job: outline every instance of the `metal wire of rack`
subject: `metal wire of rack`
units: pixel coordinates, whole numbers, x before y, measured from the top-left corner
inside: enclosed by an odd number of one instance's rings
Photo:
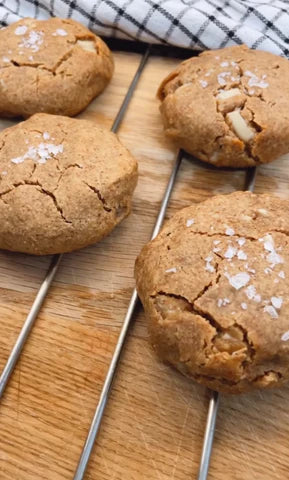
[[[96,439],[99,433],[105,409],[124,345],[133,319],[138,300],[136,289],[134,288],[128,307],[102,388],[100,396],[80,458],[72,480],[83,480]],[[0,376],[0,400],[3,395],[28,337],[33,327],[60,265],[63,254],[55,254],[52,259],[45,277],[41,285],[17,339]],[[217,392],[210,391],[210,397],[206,424],[197,480],[206,480],[208,476],[210,461],[212,450],[220,396]],[[112,132],[117,132],[124,117],[133,94],[151,53],[152,48],[149,44],[142,56],[138,67],[111,128]],[[158,234],[162,226],[170,199],[182,161],[185,155],[183,151],[179,151],[174,163],[172,169],[152,234],[152,239]],[[253,191],[256,175],[256,168],[250,168],[247,173],[245,190]]]

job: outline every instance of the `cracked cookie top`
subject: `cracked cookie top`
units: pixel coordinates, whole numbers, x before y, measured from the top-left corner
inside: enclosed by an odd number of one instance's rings
[[[51,18],[47,20],[39,20],[26,18],[0,30],[0,114],[7,116],[28,116],[40,112],[72,116],[77,114],[87,106],[91,100],[105,88],[113,74],[113,61],[110,50],[102,40],[79,23],[69,19]]]
[[[132,194],[137,180],[137,163],[127,150],[118,140],[115,134],[97,127],[94,122],[47,114],[36,114],[27,120],[0,132],[0,248],[34,254],[44,254],[61,253],[80,248],[98,241],[110,232],[130,211]]]
[[[289,152],[289,85],[287,81],[289,74],[289,63],[287,59],[262,51],[251,50],[244,46],[235,46],[219,50],[205,52],[184,62],[163,81],[158,90],[158,96],[162,102],[161,110],[166,134],[176,141],[179,146],[202,160],[218,166],[241,167],[253,166],[272,161]]]
[[[257,388],[264,388],[282,385],[289,377],[289,215],[289,202],[267,195],[255,195],[248,192],[237,192],[232,194],[214,197],[197,205],[183,209],[172,218],[156,239],[145,246],[137,260],[135,273],[138,291],[148,318],[152,344],[162,359],[173,365],[183,373],[215,390],[231,393],[238,393]]]

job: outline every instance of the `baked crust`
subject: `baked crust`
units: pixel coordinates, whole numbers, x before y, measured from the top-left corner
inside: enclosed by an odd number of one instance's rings
[[[0,248],[39,255],[66,252],[84,247],[100,240],[110,232],[119,222],[129,214],[131,207],[131,199],[137,180],[137,163],[128,151],[118,140],[115,134],[100,128],[90,121],[46,114],[36,114],[27,120],[0,132]]]
[[[270,162],[289,152],[289,85],[287,79],[289,75],[289,60],[263,51],[250,50],[247,46],[235,46],[219,50],[207,51],[184,62],[163,81],[158,90],[158,97],[162,101],[161,110],[166,135],[175,140],[178,146],[202,160],[217,166],[248,167]]]
[[[110,80],[113,72],[113,60],[111,52],[102,40],[76,21],[68,19],[52,18],[45,20],[26,18],[0,30],[0,114],[8,117],[19,116],[27,117],[37,112],[74,116],[85,108],[95,96],[102,92]]]
[[[268,388],[282,385],[289,378],[289,247],[288,243],[289,227],[289,205],[287,201],[268,195],[255,195],[248,192],[237,192],[231,194],[218,196],[180,211],[170,219],[158,237],[144,247],[136,262],[135,272],[137,289],[147,315],[151,342],[160,357],[194,380],[220,392],[239,393],[259,388]]]

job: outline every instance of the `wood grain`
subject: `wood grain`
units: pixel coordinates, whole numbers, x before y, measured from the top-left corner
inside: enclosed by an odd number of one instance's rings
[[[177,60],[151,57],[118,134],[139,161],[140,176],[131,216],[101,243],[64,257],[57,276],[0,406],[0,480],[67,480],[72,478],[100,392],[102,384],[134,284],[133,271],[135,257],[150,235],[176,152],[175,148],[163,135],[155,92],[160,80],[177,64]],[[127,343],[105,416],[100,436],[92,456],[86,478],[92,480],[188,480],[196,477],[208,402],[206,390],[190,382],[179,374],[158,362],[148,344],[144,313],[139,309]],[[272,392],[222,398],[209,480],[288,480],[289,429],[288,388]],[[3,367],[49,263],[50,259],[0,252],[0,367]],[[178,209],[216,194],[242,189],[244,184],[244,171],[218,170],[184,159],[168,212],[169,216]],[[139,62],[139,54],[116,53],[116,72],[108,89],[81,115],[109,128]],[[255,191],[270,191],[288,197],[288,161],[284,159],[259,169]],[[2,121],[2,128],[13,123]]]

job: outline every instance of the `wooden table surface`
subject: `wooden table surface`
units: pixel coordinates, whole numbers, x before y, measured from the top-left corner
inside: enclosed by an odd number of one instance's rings
[[[0,405],[0,480],[67,480],[72,478],[94,411],[134,284],[133,275],[134,260],[144,243],[148,241],[177,150],[163,135],[155,92],[160,80],[180,61],[153,56],[149,60],[119,132],[119,137],[139,162],[139,182],[134,196],[133,213],[107,238],[99,244],[74,253],[65,255],[56,278]],[[208,403],[208,394],[204,388],[194,384],[157,360],[148,343],[145,318],[140,307],[129,335],[97,443],[85,479],[96,480],[187,480],[196,478]],[[289,387],[280,390],[237,397],[222,397],[209,480],[288,480],[289,430]],[[0,252],[0,369],[4,365],[49,264],[50,258]],[[218,170],[184,159],[168,211],[169,217],[178,209],[216,194],[242,189],[244,184],[244,171]],[[81,116],[109,128],[119,107],[140,60],[140,55],[117,52],[115,56],[116,68],[114,77],[109,87]],[[256,192],[269,191],[288,198],[288,163],[284,159],[259,169],[256,184]],[[13,122],[1,121],[1,127],[8,127]]]

